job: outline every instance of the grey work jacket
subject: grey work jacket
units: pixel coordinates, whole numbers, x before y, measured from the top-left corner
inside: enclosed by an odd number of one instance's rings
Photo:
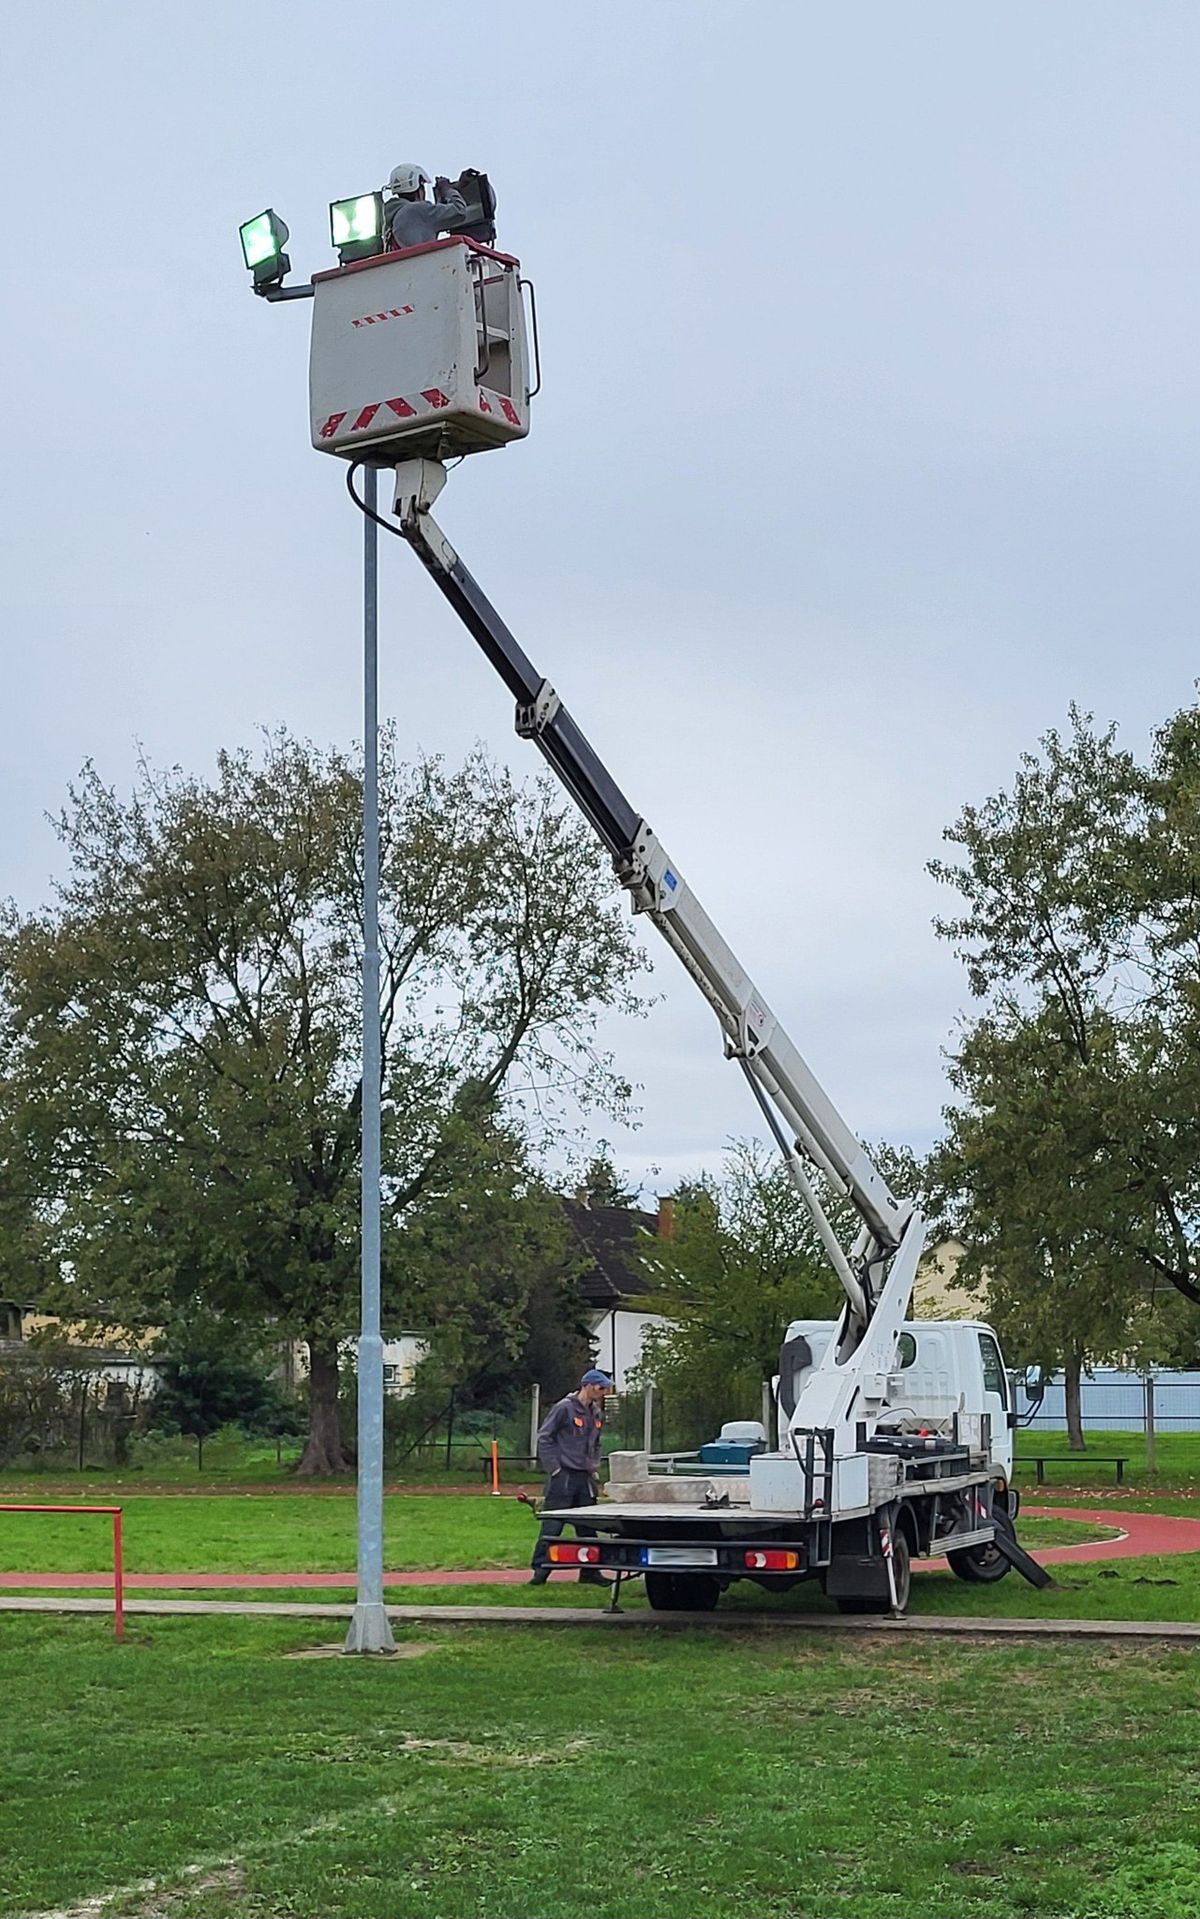
[[[603,1423],[603,1407],[585,1405],[572,1393],[556,1403],[541,1424],[537,1437],[537,1450],[539,1461],[547,1473],[553,1473],[563,1468],[595,1475],[599,1472]]]
[[[466,202],[458,191],[450,188],[444,201],[400,201],[390,216],[390,236],[395,247],[404,248],[426,244],[453,227],[467,212]]]

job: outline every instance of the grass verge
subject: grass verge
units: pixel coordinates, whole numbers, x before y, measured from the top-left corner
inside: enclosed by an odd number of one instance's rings
[[[696,1919],[815,1919],[840,1910],[876,1919],[933,1911],[948,1919],[1037,1914],[1066,1919],[1181,1919],[1200,1910],[1200,1853],[1196,1840],[1200,1658],[1180,1652],[942,1646],[857,1640],[853,1647],[657,1635],[601,1643],[547,1634],[534,1643],[420,1627],[395,1663],[286,1658],[329,1632],[263,1620],[138,1621],[130,1644],[113,1650],[100,1621],[0,1619],[1,1913],[8,1919],[110,1897],[93,1919],[151,1913],[161,1919],[440,1919],[469,1913],[476,1919]]]
[[[185,1499],[136,1496],[123,1500],[126,1565],[130,1572],[194,1572],[347,1571],[355,1564],[355,1511],[353,1502],[283,1497],[216,1495]],[[477,1570],[524,1566],[537,1533],[530,1515],[510,1498],[391,1495],[385,1501],[385,1547],[388,1565],[394,1570]],[[111,1569],[111,1527],[100,1515],[0,1514],[0,1587],[4,1571],[105,1571]],[[1103,1527],[1032,1517],[1022,1524],[1022,1534],[1033,1546],[1075,1542],[1103,1535]]]

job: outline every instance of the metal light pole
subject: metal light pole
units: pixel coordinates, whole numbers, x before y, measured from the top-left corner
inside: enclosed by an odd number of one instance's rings
[[[364,515],[364,752],[363,831],[364,838],[362,1016],[361,1327],[358,1345],[357,1584],[356,1604],[344,1648],[347,1653],[392,1652],[396,1648],[383,1601],[383,1347],[381,1333],[380,1230],[381,1222],[381,1045],[379,1005],[378,616],[378,529],[374,520]],[[369,465],[363,469],[366,504],[373,514],[377,501],[377,471]]]

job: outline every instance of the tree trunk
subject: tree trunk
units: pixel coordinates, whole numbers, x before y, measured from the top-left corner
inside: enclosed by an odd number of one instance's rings
[[[348,1472],[352,1466],[343,1444],[338,1405],[338,1356],[336,1343],[310,1338],[308,1342],[309,1354],[309,1429],[297,1472],[305,1476],[325,1476]]]
[[[1065,1406],[1069,1446],[1072,1452],[1085,1451],[1085,1441],[1082,1423],[1081,1406],[1081,1385],[1082,1355],[1076,1351],[1069,1351],[1066,1356],[1064,1369],[1065,1387]]]

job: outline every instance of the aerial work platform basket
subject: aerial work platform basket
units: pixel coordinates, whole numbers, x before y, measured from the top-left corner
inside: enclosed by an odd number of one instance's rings
[[[310,362],[311,439],[316,449],[382,466],[413,458],[445,459],[501,445],[528,434],[530,401],[540,381],[531,386],[523,282],[518,260],[463,237],[450,237],[419,247],[384,254],[315,276]]]

